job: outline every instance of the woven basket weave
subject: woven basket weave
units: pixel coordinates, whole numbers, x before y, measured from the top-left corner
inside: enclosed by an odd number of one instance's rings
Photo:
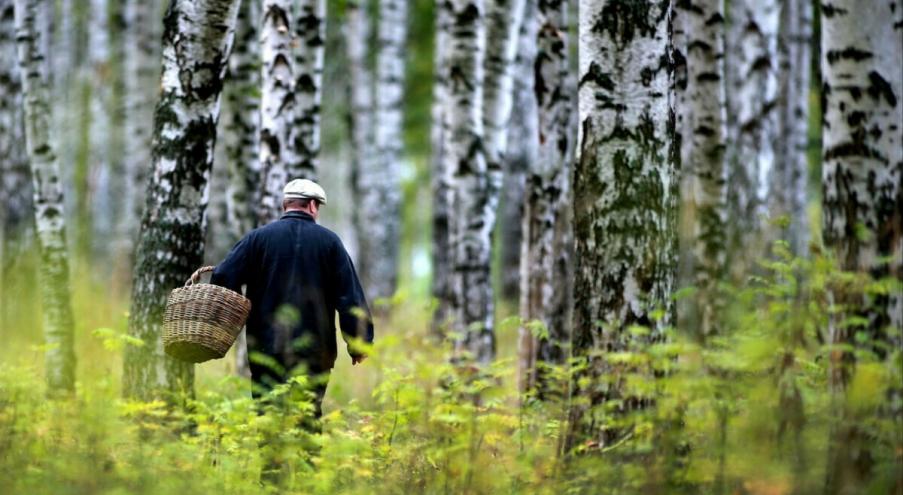
[[[213,271],[214,266],[205,266],[194,272],[183,288],[174,289],[169,296],[164,314],[163,337],[164,350],[168,354],[183,361],[198,363],[223,357],[232,345],[243,327],[251,308],[251,303],[247,298],[231,290],[211,284],[197,283],[202,273]]]

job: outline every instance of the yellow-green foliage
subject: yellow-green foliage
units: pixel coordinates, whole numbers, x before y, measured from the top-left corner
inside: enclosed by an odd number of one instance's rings
[[[332,375],[320,434],[305,426],[312,408],[300,390],[305,377],[277,389],[260,404],[250,398],[248,381],[232,375],[229,359],[199,366],[196,398],[183,409],[170,409],[162,402],[140,403],[121,400],[118,373],[122,348],[136,343],[123,336],[122,301],[84,286],[77,289],[79,380],[75,398],[47,400],[42,379],[40,337],[32,319],[3,329],[5,341],[0,368],[0,494],[150,493],[480,493],[811,493],[823,490],[831,430],[847,420],[865,429],[875,465],[862,493],[890,493],[901,474],[903,428],[900,421],[901,350],[876,345],[858,317],[845,317],[831,302],[829,291],[860,291],[875,296],[897,288],[892,281],[872,281],[836,271],[828,258],[792,259],[780,243],[774,255],[744,287],[723,287],[725,302],[718,334],[703,342],[671,329],[666,340],[642,345],[649,331],[636,326],[628,332],[637,344],[627,352],[600,356],[611,372],[601,379],[620,383],[625,397],[642,398],[646,406],[627,414],[620,411],[623,401],[612,401],[589,412],[597,426],[623,431],[623,439],[608,446],[581,440],[570,453],[563,450],[570,407],[587,405],[579,396],[569,400],[567,392],[579,363],[547,370],[552,383],[546,400],[517,394],[515,348],[517,322],[509,318],[500,326],[500,359],[487,370],[449,364],[449,349],[429,339],[428,301],[395,299],[395,318],[381,323],[372,358],[353,369],[343,356]],[[840,350],[855,352],[858,363],[846,392],[832,396],[827,378],[833,352]],[[854,331],[854,343],[841,350],[823,338],[830,320]]]

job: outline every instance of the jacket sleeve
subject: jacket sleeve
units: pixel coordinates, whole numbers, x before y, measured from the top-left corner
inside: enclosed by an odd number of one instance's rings
[[[242,285],[247,284],[247,276],[250,254],[250,247],[251,243],[249,234],[240,240],[232,249],[223,261],[216,266],[211,278],[211,284],[221,286],[236,292],[241,293]]]
[[[373,342],[374,336],[374,328],[370,311],[361,285],[350,257],[344,247],[339,240],[334,251],[334,263],[336,276],[336,306],[339,316],[339,322],[344,340],[349,344],[349,354],[355,358],[364,354],[362,350],[354,348],[353,343],[356,340],[369,344]]]

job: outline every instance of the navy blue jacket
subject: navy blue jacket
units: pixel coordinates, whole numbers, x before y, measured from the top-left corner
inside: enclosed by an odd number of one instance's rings
[[[335,313],[339,314],[339,324],[346,342],[356,338],[371,344],[374,334],[372,321],[365,297],[351,260],[340,239],[335,233],[317,224],[308,213],[291,211],[284,214],[279,220],[252,231],[236,244],[223,262],[216,267],[210,282],[240,293],[243,284],[252,307],[246,326],[249,350],[263,353],[275,359],[287,372],[300,363],[324,371],[333,367],[337,354],[335,331]],[[352,356],[358,356],[359,352],[349,348]]]

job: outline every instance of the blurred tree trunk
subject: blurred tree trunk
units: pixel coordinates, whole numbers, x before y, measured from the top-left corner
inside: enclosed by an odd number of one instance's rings
[[[495,214],[491,196],[490,173],[484,152],[483,87],[486,51],[485,7],[483,0],[453,0],[442,4],[451,23],[444,60],[442,77],[446,80],[443,114],[445,125],[442,150],[445,173],[449,176],[450,196],[448,216],[450,261],[448,293],[451,328],[455,334],[456,353],[468,353],[475,362],[488,363],[494,355],[493,300],[490,276],[491,244],[490,236]]]
[[[574,196],[576,259],[573,353],[586,359],[590,367],[575,378],[576,394],[581,395],[592,409],[582,405],[573,407],[569,445],[593,439],[603,449],[622,437],[625,430],[610,428],[591,412],[611,400],[623,401],[618,411],[642,406],[642,401],[624,394],[619,378],[601,378],[613,371],[597,353],[631,351],[636,338],[627,331],[631,325],[646,326],[652,333],[642,341],[662,339],[662,329],[673,323],[673,289],[676,263],[677,149],[673,103],[670,9],[669,3],[598,3],[592,0],[581,0],[579,17],[579,86],[580,156],[575,165]]]
[[[445,154],[446,128],[445,112],[448,105],[446,101],[449,97],[448,88],[448,56],[452,22],[450,11],[442,2],[435,1],[434,77],[431,110],[431,157],[431,187],[433,200],[432,211],[432,273],[431,292],[437,303],[432,320],[432,332],[440,337],[446,329],[450,312],[450,286],[452,257],[450,247],[451,171],[446,168]]]
[[[258,30],[260,19],[260,4],[254,0],[241,0],[237,24],[235,46],[229,60],[229,73],[224,93],[224,97],[228,110],[228,119],[224,122],[226,155],[229,177],[227,196],[228,219],[231,239],[235,242],[257,226],[256,209],[262,181],[259,157],[259,125],[260,97],[258,91],[260,80],[260,48]]]
[[[16,300],[22,300],[22,294],[16,291],[16,283],[22,278],[18,272],[24,269],[20,258],[31,246],[33,218],[31,177],[26,149],[20,144],[25,141],[22,105],[22,90],[17,55],[13,0],[0,0],[0,199],[3,203],[0,207],[0,328],[8,329],[17,304],[10,295],[16,294]]]
[[[239,0],[173,0],[164,19],[162,92],[154,117],[153,173],[148,187],[146,208],[143,216],[135,267],[129,333],[145,342],[143,347],[127,347],[124,357],[124,396],[145,399],[169,392],[177,396],[193,393],[193,365],[164,356],[160,336],[166,299],[172,289],[183,284],[186,278],[199,266],[203,259],[209,174],[211,169],[221,93],[226,66],[233,39]]]
[[[89,188],[88,203],[84,211],[88,218],[84,234],[87,238],[87,267],[91,273],[104,272],[107,268],[106,263],[97,268],[90,261],[96,258],[103,259],[109,254],[107,247],[111,240],[114,211],[111,203],[112,197],[110,181],[114,160],[109,146],[114,134],[111,127],[111,120],[114,116],[113,101],[116,76],[112,69],[112,22],[109,9],[118,3],[105,0],[92,0],[88,26],[88,66],[86,72],[88,76],[90,96],[90,109],[89,142],[91,147],[89,155],[88,180]]]
[[[778,36],[779,65],[777,110],[778,125],[775,163],[775,169],[771,175],[769,206],[771,216],[787,216],[789,220],[784,237],[790,244],[791,251],[798,256],[805,256],[809,240],[809,227],[807,202],[809,102],[811,62],[812,16],[812,2],[808,0],[783,0],[781,7],[780,26]]]
[[[536,56],[537,9],[536,0],[526,0],[518,41],[517,53],[513,67],[513,105],[508,127],[508,147],[505,157],[502,192],[500,203],[499,224],[501,268],[501,298],[510,301],[519,300],[521,255],[523,232],[523,213],[526,171],[534,165],[538,151],[537,106],[534,91],[534,63]]]
[[[774,161],[778,114],[776,105],[778,60],[777,45],[780,6],[778,0],[739,0],[730,2],[728,14],[730,21],[728,25],[726,62],[729,142],[735,143],[735,153],[729,157],[728,186],[728,253],[736,253],[730,261],[731,270],[738,277],[765,248],[755,240],[763,230],[760,218],[766,213],[765,206]]]
[[[486,21],[487,51],[485,60],[484,105],[484,120],[486,144],[486,156],[489,173],[490,200],[493,204],[492,208],[497,211],[505,180],[505,169],[511,164],[507,158],[509,133],[511,122],[515,83],[513,75],[520,68],[516,64],[521,44],[520,36],[522,29],[527,0],[486,0]],[[505,270],[507,266],[501,264],[502,297],[506,297],[504,280],[516,279],[517,275],[507,275]],[[513,209],[521,210],[522,199],[514,202]],[[520,225],[520,217],[511,220],[513,225]],[[517,177],[512,177],[513,181],[523,180],[523,172]],[[510,256],[509,250],[502,249],[502,261],[507,253]],[[516,264],[512,267],[516,273],[518,268]],[[507,207],[499,213],[510,211]],[[510,194],[505,190],[506,197],[510,198]],[[506,239],[502,238],[502,246]]]
[[[260,42],[258,34],[260,19],[260,5],[257,0],[241,0],[241,5],[238,13],[235,46],[229,60],[229,72],[224,92],[226,119],[224,123],[225,136],[225,153],[228,170],[228,182],[226,198],[229,243],[234,243],[257,226],[257,210],[263,180],[259,159],[259,134],[260,100],[258,90],[260,82]],[[250,377],[246,335],[244,329],[236,341],[236,371],[243,376]]]
[[[261,82],[259,159],[264,179],[258,214],[258,224],[264,224],[277,218],[281,213],[282,190],[290,177],[289,172],[299,160],[296,155],[296,147],[292,145],[290,134],[300,97],[295,90],[295,65],[292,49],[292,29],[293,2],[286,0],[264,0],[260,38],[261,68]]]
[[[295,46],[293,50],[294,62],[294,96],[296,100],[292,124],[289,128],[289,144],[294,150],[294,161],[289,162],[288,179],[304,178],[315,179],[319,165],[322,82],[325,48],[326,7],[325,0],[298,0],[294,6],[294,26]]]
[[[568,251],[571,236],[570,195],[571,162],[574,144],[572,84],[567,19],[569,1],[539,1],[535,75],[535,91],[538,107],[538,157],[527,172],[523,222],[524,244],[521,262],[521,315],[525,325],[520,329],[521,383],[522,391],[536,387],[542,396],[553,393],[554,386],[540,363],[551,365],[563,365],[569,355],[571,304],[571,255]],[[542,332],[534,326],[533,321],[542,322]]]
[[[50,34],[39,29],[41,16],[48,15],[45,3],[37,0],[15,0],[15,15],[19,70],[23,76],[22,81],[27,149],[33,179],[35,220],[41,254],[40,270],[43,320],[46,349],[46,373],[49,392],[74,392],[75,382],[74,324],[69,291],[69,269],[66,240],[62,182],[60,181],[59,166],[50,141],[49,85],[47,44],[44,38]]]
[[[123,8],[123,77],[124,95],[123,104],[125,117],[124,124],[124,156],[123,165],[115,182],[122,184],[122,194],[124,198],[124,208],[119,214],[116,230],[115,281],[126,278],[126,273],[131,270],[135,242],[144,205],[146,183],[151,165],[151,134],[153,119],[154,99],[159,91],[159,79],[160,41],[155,26],[161,24],[159,17],[159,0],[125,0]]]
[[[367,263],[365,259],[370,256],[366,253],[367,237],[374,221],[373,216],[377,207],[370,206],[367,201],[379,199],[369,188],[377,179],[374,164],[374,89],[370,57],[371,47],[372,20],[369,11],[370,3],[365,0],[359,1],[354,0],[346,4],[344,29],[348,62],[348,72],[347,89],[350,103],[348,117],[351,136],[351,185],[354,204],[351,213],[358,245],[357,254],[357,264],[363,278],[367,279],[363,272]],[[368,286],[365,281],[365,291],[368,297],[372,297]]]
[[[726,106],[724,79],[724,19],[723,0],[698,0],[689,5],[680,4],[678,14],[686,38],[685,53],[687,74],[683,105],[680,109],[682,117],[681,162],[691,196],[684,199],[692,213],[692,261],[693,283],[698,291],[693,306],[695,314],[690,319],[695,334],[703,338],[716,332],[715,319],[718,307],[716,293],[717,285],[725,270],[726,256],[726,224],[727,168],[725,164],[726,130]]]
[[[848,406],[850,400],[842,395],[850,382],[863,346],[880,357],[902,347],[900,332],[903,327],[903,297],[898,282],[903,280],[903,185],[903,108],[903,72],[899,63],[903,57],[903,4],[898,0],[884,0],[866,8],[853,0],[839,0],[822,6],[821,58],[823,113],[823,171],[822,175],[824,236],[825,244],[833,249],[843,269],[868,274],[876,279],[889,278],[897,282],[885,295],[835,292],[836,301],[868,321],[862,326],[841,325],[842,316],[830,324],[828,339],[831,344],[859,347],[857,352],[839,350],[832,353],[830,383],[835,394],[835,417],[839,419],[833,432],[825,493],[853,493],[872,479],[872,469],[877,460],[871,454],[871,436],[862,426],[862,409]],[[896,384],[887,393],[888,400],[885,406],[898,424],[900,420],[900,385]]]
[[[403,102],[405,75],[405,50],[407,27],[407,3],[399,0],[378,0],[379,13],[376,55],[376,74],[373,104],[375,112],[373,116],[361,115],[364,122],[368,120],[374,125],[372,152],[374,157],[366,162],[367,168],[357,168],[357,188],[360,194],[359,212],[361,229],[358,233],[360,274],[367,296],[371,298],[387,298],[393,295],[397,285],[401,206],[400,173],[403,145]],[[356,63],[356,71],[368,71],[365,59]],[[360,93],[373,91],[373,85],[357,89]],[[359,105],[366,105],[365,95],[357,95]],[[366,36],[368,29],[354,36]],[[365,81],[370,74],[358,74]],[[355,132],[366,132],[361,128]],[[365,19],[357,24],[367,23]]]

